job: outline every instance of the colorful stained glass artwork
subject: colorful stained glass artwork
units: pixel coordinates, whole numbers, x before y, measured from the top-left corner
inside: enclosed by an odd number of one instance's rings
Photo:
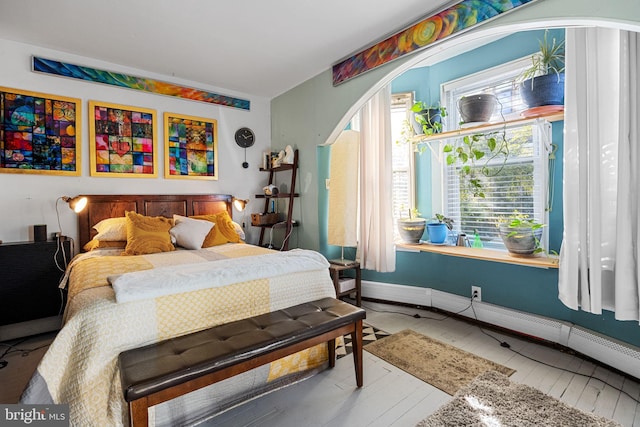
[[[110,85],[164,95],[236,108],[250,111],[250,101],[242,99],[175,84],[152,79],[139,77],[92,68],[34,56],[32,60],[33,71],[48,74]]]
[[[398,58],[422,49],[433,43],[443,40],[454,34],[471,28],[490,19],[537,0],[464,0],[397,33],[380,42],[349,57],[336,64],[332,67],[333,77],[333,85],[336,86],[348,80]]]
[[[157,177],[156,146],[156,114],[155,110],[89,101],[89,110],[92,117],[90,122],[91,176],[140,177]]]
[[[76,176],[80,175],[81,145],[79,137],[81,100],[77,99],[0,87],[0,172],[21,173],[38,173]]]
[[[164,117],[165,127],[165,178],[218,179],[217,122],[216,120],[197,117],[180,115],[172,113],[165,113]]]

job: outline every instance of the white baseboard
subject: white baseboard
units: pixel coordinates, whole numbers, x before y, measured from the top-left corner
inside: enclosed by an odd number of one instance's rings
[[[640,379],[640,348],[566,322],[483,302],[474,302],[472,311],[469,298],[429,288],[366,281],[362,281],[362,297],[441,309],[520,333],[539,338],[565,346],[635,377]]]

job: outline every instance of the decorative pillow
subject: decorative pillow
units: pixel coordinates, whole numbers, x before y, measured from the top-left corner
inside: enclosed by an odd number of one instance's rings
[[[236,243],[240,242],[240,238],[232,223],[233,221],[226,211],[224,211],[217,214],[193,216],[190,218],[197,219],[203,219],[215,223],[215,226],[210,231],[206,237],[202,245],[203,248],[229,243]]]
[[[90,251],[95,249],[114,248],[118,248],[123,249],[126,247],[127,241],[109,241],[99,240],[93,239],[84,245],[83,249],[86,251]]]
[[[234,221],[232,221],[232,223],[236,232],[241,240],[244,241],[246,238],[246,236],[242,226]]]
[[[174,243],[187,249],[200,249],[206,237],[214,226],[214,223],[204,220],[194,219],[178,215],[174,215],[173,218],[175,225],[171,228],[170,233],[171,237],[175,239]]]
[[[136,255],[149,254],[176,250],[171,241],[169,231],[173,225],[172,220],[164,217],[149,217],[130,211],[125,213],[126,218],[127,238],[127,244],[123,255]]]
[[[115,218],[108,218],[101,221],[92,227],[98,232],[92,239],[102,241],[127,241],[126,217],[117,217]]]

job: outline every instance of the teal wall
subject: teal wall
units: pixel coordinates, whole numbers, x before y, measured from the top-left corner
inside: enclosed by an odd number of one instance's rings
[[[569,310],[559,300],[557,294],[558,269],[543,269],[442,255],[434,253],[396,251],[396,271],[392,273],[378,273],[367,270],[363,271],[363,280],[431,288],[458,295],[470,296],[471,286],[482,286],[483,301],[578,324],[588,328],[640,346],[640,330],[636,322],[616,322],[610,312],[600,316]],[[441,83],[529,55],[538,50],[538,39],[543,36],[543,31],[528,31],[505,37],[490,44],[434,65],[410,70],[393,80],[392,93],[413,91],[416,99],[435,105],[439,100]],[[563,122],[554,122],[552,129],[552,141],[557,144],[553,209],[549,214],[549,248],[559,253],[562,238],[563,226],[562,203],[562,154]],[[329,147],[319,147],[317,152],[320,187],[318,197],[319,202],[320,250],[330,258],[339,256],[339,249],[326,244],[326,225],[328,193],[324,186],[324,181],[328,176],[330,153]],[[431,177],[431,151],[427,150],[420,154],[416,154],[416,192],[418,210],[427,218],[433,216]],[[553,37],[564,39],[564,30],[554,30]],[[347,250],[347,255],[354,259],[355,250]]]
[[[601,0],[545,0],[535,2],[444,42],[436,48],[430,49],[393,61],[338,86],[332,86],[330,68],[273,99],[271,103],[271,143],[275,148],[291,144],[300,150],[300,201],[302,222],[299,228],[299,246],[328,254],[325,235],[326,211],[326,193],[322,174],[328,153],[327,148],[318,146],[332,142],[358,108],[383,85],[391,82],[394,77],[426,57],[434,55],[437,50],[468,43],[480,37],[515,33],[519,31],[548,26],[597,25],[640,31],[640,3],[636,0],[610,0],[606,3]],[[601,316],[565,309],[557,300],[557,271],[515,266],[505,266],[489,262],[460,259],[433,254],[399,254],[397,273],[381,275],[367,272],[369,280],[443,289],[467,296],[472,281],[483,286],[483,300],[535,313],[543,313],[640,346],[640,328],[637,322],[623,322],[614,320],[612,313],[606,312]],[[552,215],[561,218],[560,206],[558,202]],[[561,181],[561,162],[558,160],[557,181]],[[461,271],[475,269],[474,274],[462,275]],[[554,135],[562,135],[561,131],[554,128]],[[557,223],[557,219],[551,218],[551,223]],[[559,233],[555,233],[554,238],[559,239]]]

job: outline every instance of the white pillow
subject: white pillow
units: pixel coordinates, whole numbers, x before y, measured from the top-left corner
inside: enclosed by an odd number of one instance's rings
[[[234,229],[240,238],[240,239],[244,241],[246,236],[245,237],[245,233],[241,225],[233,221],[232,222]]]
[[[172,238],[172,241],[178,245],[187,249],[200,249],[207,235],[214,225],[214,223],[209,221],[194,219],[178,215],[174,215],[173,217],[175,225],[171,228],[169,232]]]
[[[117,217],[115,218],[108,218],[101,221],[92,227],[99,233],[92,239],[100,241],[127,241],[126,217]]]

